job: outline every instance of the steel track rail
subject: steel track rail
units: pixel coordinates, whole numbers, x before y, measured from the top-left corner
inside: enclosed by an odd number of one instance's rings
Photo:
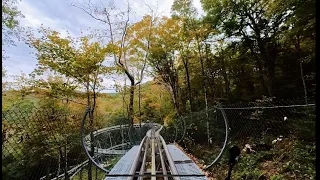
[[[162,136],[160,135],[159,134],[159,138],[163,146],[165,153],[165,154],[167,158],[166,158],[169,164],[171,173],[173,175],[178,175],[178,172],[175,165],[173,160],[170,154],[166,144]],[[180,180],[180,177],[174,177],[175,180]]]
[[[149,144],[147,143],[145,143],[145,150],[142,162],[142,165],[141,166],[139,175],[144,175],[145,171],[146,159],[148,151],[148,148]],[[141,180],[144,178],[142,177],[137,178],[140,180]]]
[[[157,138],[158,144],[157,145],[159,152],[161,164],[162,167],[163,175],[167,175],[167,171],[165,165],[164,159],[161,148],[160,140]],[[168,177],[164,177],[164,180],[168,180]]]
[[[152,161],[151,164],[152,162],[151,173],[152,175],[156,175],[156,168],[155,155],[156,157],[155,150],[155,132],[153,128],[151,131],[151,153],[152,151],[151,156]],[[156,180],[156,177],[151,177],[151,180]]]
[[[145,136],[141,142],[137,153],[132,165],[131,169],[130,167],[130,171],[129,175],[135,175],[136,174],[136,170],[139,163],[140,153],[141,155],[142,148],[145,142],[146,142],[147,136]],[[128,177],[128,180],[132,180],[133,178],[133,176],[132,177]]]

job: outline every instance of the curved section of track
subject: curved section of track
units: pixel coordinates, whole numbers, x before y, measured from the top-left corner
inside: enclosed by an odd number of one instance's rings
[[[139,129],[141,124],[141,127],[150,126],[161,126],[161,130],[162,129],[162,125],[155,123],[142,123],[140,124],[136,123],[138,124],[133,124],[132,126],[128,124],[114,126],[101,129],[98,130],[93,132],[93,136],[94,138],[100,135],[105,134],[111,134],[112,132],[127,129],[128,131],[128,135],[130,138],[130,130],[128,129],[132,128]],[[119,144],[115,144],[108,148],[94,147],[94,152],[99,155],[99,154],[110,155],[123,155],[129,150],[121,147],[127,147],[133,144],[130,142],[131,141]],[[85,145],[88,151],[91,151],[91,147],[90,134],[89,134],[84,137],[85,143],[86,141]]]
[[[151,177],[152,180],[154,180],[158,177],[162,177],[166,180],[170,177],[176,180],[181,178],[190,180],[193,179],[206,179],[198,166],[181,150],[173,144],[167,145],[164,139],[159,133],[165,128],[161,124],[151,123],[133,124],[132,126],[126,125],[120,125],[97,130],[88,135],[84,136],[84,123],[90,108],[88,108],[82,122],[81,129],[82,144],[85,151],[91,162],[100,169],[107,173],[106,176],[111,179],[126,179],[131,180],[137,177],[140,179],[145,176]],[[111,131],[113,134],[115,130],[124,129],[128,129],[128,137],[134,139],[137,134],[132,134],[137,132],[140,127],[139,136],[143,137],[140,141],[133,141],[131,140],[124,143],[115,144],[110,141],[111,146],[107,148],[102,148],[92,145],[97,145],[94,141],[96,137],[103,134],[108,134],[110,138]],[[96,163],[95,158],[100,155],[125,155],[115,164],[111,170],[108,170],[102,167],[103,163]],[[122,146],[131,145],[131,149],[119,150]],[[89,155],[92,147],[94,151],[94,156]],[[143,132],[142,131],[142,127],[146,127]],[[221,153],[220,153],[216,160],[220,157]],[[91,140],[93,140],[93,144],[91,144]],[[226,125],[226,131],[228,128]],[[226,140],[227,138],[227,133],[226,134]]]

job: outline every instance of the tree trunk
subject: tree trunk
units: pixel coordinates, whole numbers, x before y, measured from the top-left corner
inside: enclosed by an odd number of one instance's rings
[[[305,99],[305,103],[308,104],[307,94],[307,90],[305,82],[303,70],[302,61],[301,57],[302,57],[301,53],[300,42],[300,37],[298,34],[296,37],[297,42],[296,40],[295,47],[296,49],[298,54],[298,58],[300,62],[299,61],[300,67],[300,71],[301,79],[303,84],[304,92]]]
[[[275,59],[269,58],[268,54],[274,54],[271,56],[275,56],[275,52],[267,52],[266,49],[266,39],[262,39],[261,36],[261,29],[260,29],[258,24],[256,24],[255,19],[252,15],[247,12],[246,13],[246,14],[250,20],[253,26],[253,28],[256,38],[258,48],[260,52],[260,54],[256,56],[261,58],[258,59],[259,75],[260,73],[259,78],[262,84],[263,89],[265,90],[266,87],[265,87],[264,83],[262,67],[263,65],[259,63],[264,63],[264,67],[268,68],[267,69],[268,84],[267,85],[267,91],[270,97],[274,96],[273,95],[274,85],[274,65]],[[250,48],[253,53],[251,45]],[[262,60],[263,62],[260,61]]]
[[[90,156],[94,157],[92,156],[94,156],[94,150],[93,152],[94,148],[94,144],[93,137],[94,139],[93,132],[91,129],[90,134],[90,141],[91,147]],[[93,164],[89,158],[88,167],[88,180],[92,180],[92,166]],[[91,117],[91,111],[89,114],[89,117]],[[91,120],[90,122],[90,127],[91,125]]]
[[[160,101],[160,106],[159,110],[160,114],[160,118],[164,125],[163,117],[162,110],[161,106],[162,108],[162,92],[160,91],[159,99]]]
[[[122,97],[123,103],[123,117],[125,113],[125,109],[127,109],[127,105],[125,101],[126,91],[126,76],[124,80],[124,85]]]
[[[225,90],[229,101],[231,101],[231,96],[230,83],[226,70],[225,62],[223,58],[221,58],[221,62],[222,72],[225,83]]]
[[[192,113],[194,111],[193,107],[193,103],[191,91],[190,79],[189,70],[189,64],[188,59],[184,59],[184,56],[182,59],[184,65],[186,76],[187,85],[188,91],[188,97],[190,105],[190,109]]]
[[[163,67],[156,66],[156,68],[161,77],[161,78],[166,89],[169,91],[171,98],[172,103],[175,109],[176,114],[179,116],[182,114],[180,110],[184,108],[179,106],[180,105],[179,100],[180,102],[179,89],[179,85],[177,71],[175,67],[174,66],[174,62],[173,58],[169,58],[168,60],[164,62]]]
[[[274,64],[272,64],[268,63],[268,74],[269,86],[268,90],[269,92],[269,96],[272,97],[275,95],[274,92],[275,83],[275,79]]]
[[[173,103],[175,110],[178,116],[179,116],[181,115],[179,107],[179,103],[178,103],[176,91],[174,87],[171,86],[173,85],[170,85],[166,84],[166,86],[169,90],[171,97],[171,99]]]
[[[141,118],[142,114],[141,109],[141,85],[139,82],[139,86],[138,95],[139,96],[138,99],[139,113],[139,126],[141,130]]]
[[[96,86],[97,85],[94,85],[93,90],[93,104],[89,114],[90,122],[90,134],[91,144],[90,142],[91,146],[91,156],[94,157],[94,148],[95,144],[93,132],[94,130],[94,113],[96,105],[96,100],[97,94],[95,90]],[[91,162],[90,171],[90,175],[89,180],[92,180],[93,173],[92,172],[92,164]],[[90,160],[89,161],[90,163]]]
[[[92,156],[94,155],[93,148],[93,140],[92,123],[92,117],[91,108],[89,112],[90,132],[90,140],[91,148],[90,155]],[[92,180],[92,163],[89,158],[88,167],[88,180]],[[90,96],[89,83],[89,79],[87,82],[87,88],[86,86],[87,92],[87,106],[91,106]]]
[[[214,85],[215,81],[214,77],[215,79],[215,74],[213,73],[212,66],[210,66],[209,59],[208,55],[210,51],[210,45],[208,44],[207,43],[205,49],[206,65],[209,70],[210,68],[210,72],[209,72],[211,76],[212,80],[208,79],[210,78],[208,77],[207,76],[208,82],[207,86],[209,87],[209,90],[211,86],[211,96],[213,97],[213,101],[214,103],[216,98],[215,96],[215,92],[214,87],[215,87]],[[208,92],[207,92],[209,97],[210,97],[209,93],[210,91]]]
[[[268,89],[265,83],[264,76],[263,66],[262,65],[261,60],[258,60],[257,64],[258,68],[258,75],[260,83],[262,87],[263,93],[261,94],[266,95],[268,93]]]
[[[50,164],[48,164],[46,168],[46,180],[50,180],[51,179],[50,176]]]
[[[212,71],[210,72],[212,79],[213,80],[209,80],[209,85],[207,85],[211,87],[211,94],[213,98],[213,102],[215,102],[216,98],[216,93],[214,87],[215,89],[215,76],[213,72]]]
[[[63,163],[64,170],[65,178],[67,180],[69,179],[66,166],[64,166],[68,163],[66,162],[67,160],[65,156],[66,155],[63,155],[62,147],[60,145],[59,150],[59,151],[62,163]]]
[[[265,95],[268,93],[268,89],[265,83],[264,76],[263,66],[261,58],[261,56],[258,56],[254,50],[254,49],[250,43],[249,46],[252,56],[256,59],[256,63],[258,64],[256,64],[258,71],[258,79],[260,82],[262,89],[262,94]]]
[[[303,85],[304,90],[305,100],[306,105],[308,105],[307,90],[304,77],[303,71],[302,60],[300,60],[300,69],[301,77]]]
[[[131,81],[130,91],[130,95],[129,110],[129,114],[128,112],[129,118],[129,122],[131,122],[131,124],[134,124],[133,119],[134,121],[133,117],[134,111],[133,107],[134,105],[134,95],[135,85],[134,81]]]
[[[56,176],[56,179],[59,180],[60,171],[61,157],[59,152],[58,161],[58,168]]]
[[[269,52],[267,52],[266,48],[266,44],[260,37],[260,33],[258,37],[257,36],[257,41],[260,53],[260,56],[263,61],[264,65],[267,69],[268,85],[268,92],[270,97],[272,97],[274,94],[274,89],[275,79],[274,75],[275,61],[276,52],[275,51]],[[273,50],[275,50],[276,49],[273,47],[270,48],[274,48]]]
[[[210,143],[210,139],[209,122],[208,107],[207,92],[206,81],[206,77],[205,73],[203,60],[201,54],[201,48],[198,40],[198,46],[199,60],[201,65],[201,69],[203,80],[203,84],[205,100],[206,117],[207,119],[207,139],[209,145]]]
[[[67,155],[67,154],[67,140],[64,148],[65,149],[64,162],[64,166],[65,180],[69,180],[68,171]]]

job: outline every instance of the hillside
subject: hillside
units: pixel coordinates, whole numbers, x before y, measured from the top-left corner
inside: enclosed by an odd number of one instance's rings
[[[172,105],[170,97],[166,90],[162,87],[152,81],[150,81],[141,85],[141,118],[142,120],[146,119],[156,121],[161,121],[167,117],[174,114]],[[102,116],[106,115],[111,118],[116,118],[115,116],[127,117],[127,112],[129,97],[127,89],[125,92],[119,93],[104,93],[98,94],[97,103],[97,112]],[[34,106],[38,106],[40,102],[46,101],[48,99],[44,91],[36,93],[28,93],[24,95],[19,91],[10,90],[6,92],[3,96],[3,102],[2,104],[3,110],[9,109],[13,106],[17,104],[33,104]],[[84,105],[81,105],[86,103],[86,99],[81,97],[85,97],[85,93],[77,92],[75,97],[70,99],[70,105],[71,109],[75,110],[84,109]],[[137,85],[135,94],[134,103],[135,121],[139,121],[139,106],[138,87]],[[66,103],[66,100],[61,97],[59,98],[53,98],[61,104]],[[76,102],[83,103],[78,105]],[[123,103],[123,97],[125,101]],[[104,124],[108,122],[102,122]]]

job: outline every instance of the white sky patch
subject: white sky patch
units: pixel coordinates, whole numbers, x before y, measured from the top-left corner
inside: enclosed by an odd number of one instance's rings
[[[70,32],[69,32],[65,29],[64,28],[58,31],[60,33],[61,37],[65,38],[70,35],[72,36],[70,37],[75,37],[71,35]]]
[[[25,21],[23,23],[24,25],[32,27],[39,27],[42,23],[41,21],[35,18],[31,15],[25,15]]]
[[[170,11],[171,13],[171,7],[173,3],[173,0],[163,0],[160,4],[159,8],[159,12],[163,12],[162,13],[161,15],[169,17],[171,16]]]
[[[27,1],[21,1],[18,6],[18,9],[22,12],[25,17],[20,20],[20,22],[22,26],[39,27],[41,25],[42,21],[38,18],[37,17],[37,9],[33,8]]]
[[[198,17],[200,17],[204,15],[205,14],[202,8],[200,0],[193,0],[193,4],[196,8],[198,13]]]
[[[141,17],[145,16],[144,15],[149,13],[149,11],[147,7],[143,4],[143,7],[142,5],[142,1],[140,0],[135,0],[131,2],[132,7],[133,6],[132,8],[134,9],[134,13],[136,17],[136,18]]]
[[[18,76],[22,74],[23,73],[27,75],[27,74],[31,73],[36,65],[32,57],[17,56],[10,54],[8,55],[12,57],[12,59],[6,63],[8,64],[4,66],[7,71],[6,74],[7,72],[6,78],[5,78],[1,81],[6,82],[14,82],[15,80],[15,76]]]
[[[61,23],[59,19],[55,19],[48,17],[44,14],[43,14],[37,9],[31,6],[33,5],[28,2],[29,1],[21,1],[21,2],[18,7],[19,11],[20,9],[21,11],[25,17],[20,20],[21,25],[25,27],[28,26],[34,29],[39,28],[42,24],[46,27],[49,27],[55,30],[59,30],[61,27]]]

